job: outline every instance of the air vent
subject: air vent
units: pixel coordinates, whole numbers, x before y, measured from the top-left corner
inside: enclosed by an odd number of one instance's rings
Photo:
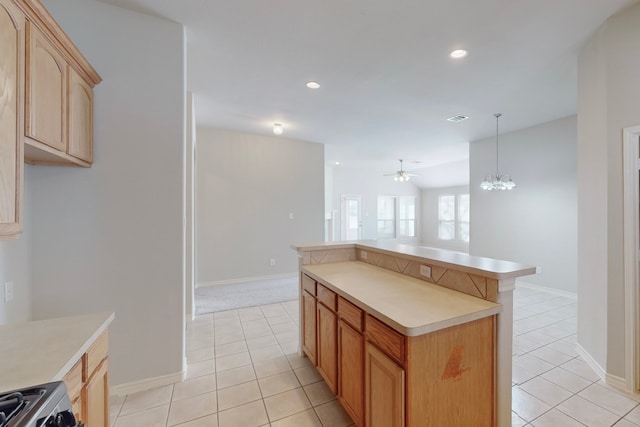
[[[453,122],[458,122],[463,121],[469,118],[468,116],[462,115],[457,115],[449,118],[446,120]]]

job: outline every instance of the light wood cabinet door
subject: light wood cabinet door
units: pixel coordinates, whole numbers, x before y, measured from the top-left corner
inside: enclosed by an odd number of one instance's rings
[[[337,394],[337,317],[334,312],[322,304],[317,303],[317,329],[318,333],[317,366],[318,370],[333,393]]]
[[[364,372],[363,362],[364,358],[364,340],[363,335],[350,326],[344,321],[341,318],[338,322],[338,397],[340,402],[348,413],[356,426],[360,427],[364,425],[363,408]]]
[[[22,199],[23,167],[22,124],[23,82],[22,78],[23,72],[24,33],[25,17],[10,0],[0,0],[0,239],[15,238],[22,232]]]
[[[68,67],[68,117],[67,121],[68,127],[68,154],[75,157],[90,163],[93,161],[93,89],[73,68]]]
[[[67,64],[64,58],[49,40],[31,23],[27,21],[26,62],[26,91],[25,132],[26,136],[61,151],[66,152],[66,108]]]
[[[109,401],[108,378],[108,359],[104,359],[97,369],[94,372],[85,387],[85,396],[84,400],[85,404],[83,421],[86,426],[97,427],[110,427],[109,418]]]
[[[389,357],[372,344],[367,342],[366,346],[365,363],[365,418],[367,427],[403,427],[405,423],[405,371]]]
[[[302,291],[302,319],[303,323],[302,328],[302,349],[309,358],[313,365],[316,365],[317,360],[316,355],[316,298],[306,291]]]

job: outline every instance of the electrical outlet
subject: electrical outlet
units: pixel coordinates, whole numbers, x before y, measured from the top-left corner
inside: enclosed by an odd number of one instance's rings
[[[361,258],[363,259],[367,259],[368,255],[369,254],[365,251],[361,251],[360,254],[361,254]]]
[[[420,268],[420,275],[429,278],[431,277],[431,267],[425,265],[421,265]]]
[[[273,266],[271,267],[275,266],[276,262],[274,258],[271,258],[269,262],[270,266]]]
[[[8,302],[13,301],[14,297],[14,283],[11,281],[5,283],[4,290],[4,298],[5,302]]]
[[[295,213],[291,212],[289,214],[289,219],[292,220],[294,219],[294,214]]]
[[[536,274],[542,274],[542,267],[538,266],[536,268]]]

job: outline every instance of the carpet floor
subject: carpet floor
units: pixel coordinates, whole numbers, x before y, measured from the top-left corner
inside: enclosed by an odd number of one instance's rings
[[[283,278],[240,283],[198,287],[195,290],[195,303],[197,315],[235,309],[295,300],[299,298],[298,276]]]

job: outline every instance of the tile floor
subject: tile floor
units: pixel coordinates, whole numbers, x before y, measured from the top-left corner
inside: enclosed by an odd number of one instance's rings
[[[171,426],[194,427],[350,427],[352,422],[306,358],[297,357],[298,339],[298,302],[291,301],[200,316],[187,323],[187,378],[182,382],[127,396],[111,398],[111,420],[114,427],[162,427]],[[574,299],[519,286],[514,295],[513,401],[512,426],[560,427],[583,426],[640,426],[640,396],[632,396],[621,393],[604,384],[575,351],[576,303]]]

